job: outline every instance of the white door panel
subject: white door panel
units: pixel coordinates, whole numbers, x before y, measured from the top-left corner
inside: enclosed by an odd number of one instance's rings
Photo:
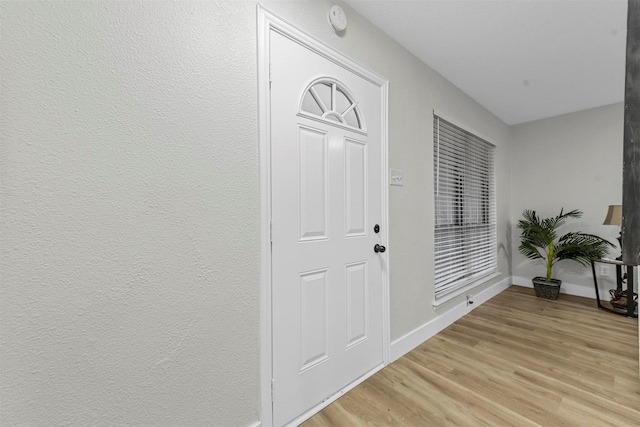
[[[383,360],[382,289],[383,257],[373,251],[374,244],[384,244],[373,230],[374,224],[382,224],[381,88],[280,34],[271,31],[271,158],[273,243],[272,248],[272,312],[274,397],[273,408],[274,425],[284,425],[381,364]]]

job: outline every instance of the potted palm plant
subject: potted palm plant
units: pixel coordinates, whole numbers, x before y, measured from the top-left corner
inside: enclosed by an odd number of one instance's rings
[[[598,236],[580,232],[570,232],[558,237],[558,229],[569,218],[581,218],[582,212],[578,210],[573,210],[565,213],[562,208],[558,216],[547,218],[540,218],[534,210],[524,210],[522,219],[518,222],[517,226],[521,231],[521,243],[519,247],[520,253],[532,260],[542,260],[546,265],[546,277],[536,277],[532,280],[537,297],[552,299],[557,299],[562,281],[552,278],[553,268],[557,262],[564,260],[573,260],[585,266],[590,264],[591,259],[603,258],[614,245],[608,241]]]

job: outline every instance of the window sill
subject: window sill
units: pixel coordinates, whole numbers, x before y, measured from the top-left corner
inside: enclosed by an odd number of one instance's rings
[[[457,290],[449,294],[445,295],[438,299],[433,302],[434,309],[436,309],[443,304],[457,297],[466,293],[472,289],[486,283],[488,281],[497,277],[501,276],[502,273],[498,272],[494,272],[479,278]]]

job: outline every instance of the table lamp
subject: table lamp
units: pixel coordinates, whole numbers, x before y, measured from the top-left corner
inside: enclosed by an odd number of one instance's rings
[[[622,205],[610,205],[605,219],[602,225],[616,225],[621,227],[622,223]],[[619,242],[620,248],[622,251],[622,242],[621,244],[622,236],[620,230],[620,234],[617,238]],[[622,261],[622,254],[617,259]]]

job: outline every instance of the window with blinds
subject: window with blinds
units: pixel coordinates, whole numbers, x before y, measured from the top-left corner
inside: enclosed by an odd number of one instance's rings
[[[434,172],[435,194],[435,296],[436,300],[452,293],[497,270],[496,216],[495,209],[494,146],[486,141],[434,115]]]

